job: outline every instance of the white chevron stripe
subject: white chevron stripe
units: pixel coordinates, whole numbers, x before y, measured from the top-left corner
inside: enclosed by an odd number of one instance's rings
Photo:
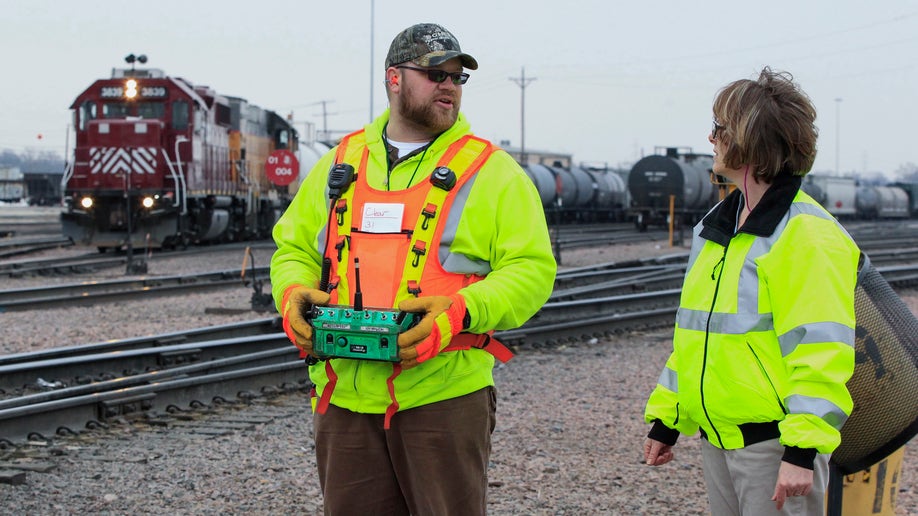
[[[146,147],[134,148],[130,150],[116,147],[90,147],[90,174],[116,174],[130,172],[136,174],[152,174],[156,172],[158,149],[154,147]]]

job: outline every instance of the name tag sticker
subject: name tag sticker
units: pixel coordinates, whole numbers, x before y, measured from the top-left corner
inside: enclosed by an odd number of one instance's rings
[[[373,233],[397,233],[401,231],[402,220],[404,209],[404,205],[399,203],[368,203],[364,205],[361,227],[361,231]]]

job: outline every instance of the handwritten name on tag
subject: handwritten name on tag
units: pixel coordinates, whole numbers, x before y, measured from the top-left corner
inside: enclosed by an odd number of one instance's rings
[[[368,203],[364,205],[361,226],[361,231],[373,233],[396,233],[401,231],[402,220],[404,209],[404,205],[399,203]]]

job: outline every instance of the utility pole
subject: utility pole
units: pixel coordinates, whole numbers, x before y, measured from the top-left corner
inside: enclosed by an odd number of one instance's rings
[[[842,101],[842,98],[835,98],[836,106],[836,155],[835,172],[836,176],[840,176],[839,156],[840,154],[840,105]]]
[[[525,69],[524,66],[521,70],[521,76],[518,78],[510,77],[509,79],[521,87],[521,137],[520,158],[520,162],[523,166],[527,165],[527,158],[525,152],[525,123],[524,119],[525,107],[525,88],[533,81],[537,78],[526,78],[525,73]]]
[[[327,127],[327,119],[328,115],[333,115],[338,113],[327,113],[327,103],[334,102],[329,100],[321,100],[312,104],[321,104],[322,108],[322,114],[323,124],[322,129],[323,141],[327,141],[329,139],[329,135]]]
[[[374,34],[374,22],[375,0],[371,0],[370,5],[370,84],[369,93],[370,97],[369,108],[369,118],[370,124],[374,119],[374,105],[373,101],[374,91],[374,42],[375,41]]]

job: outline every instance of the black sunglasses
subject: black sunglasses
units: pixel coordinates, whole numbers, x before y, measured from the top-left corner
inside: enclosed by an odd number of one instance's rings
[[[715,121],[713,121],[712,131],[711,132],[711,136],[712,140],[716,140],[718,135],[718,133],[722,133],[725,128],[725,126],[719,124]]]
[[[466,83],[470,76],[468,73],[458,72],[453,72],[453,73],[438,69],[427,69],[414,67],[403,65],[399,65],[395,68],[414,70],[415,71],[426,73],[429,80],[435,83],[442,83],[449,77],[454,85],[462,85]]]

